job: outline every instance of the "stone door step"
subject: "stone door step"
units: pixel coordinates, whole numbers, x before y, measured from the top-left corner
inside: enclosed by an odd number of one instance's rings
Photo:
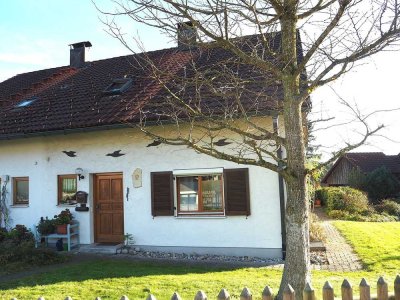
[[[98,244],[94,243],[96,244],[89,244],[83,245],[81,244],[78,251],[84,253],[91,253],[110,254],[115,254],[117,249],[121,248],[122,244],[109,245],[107,244]]]

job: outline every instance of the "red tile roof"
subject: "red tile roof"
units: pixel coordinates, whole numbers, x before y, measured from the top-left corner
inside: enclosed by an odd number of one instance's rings
[[[230,72],[244,81],[243,86],[247,92],[241,95],[241,103],[248,112],[257,113],[279,109],[282,96],[282,88],[280,82],[272,80],[254,68],[243,63],[238,63],[232,53],[221,48],[203,49],[199,47],[190,51],[179,48],[164,49],[147,53],[111,58],[87,63],[85,67],[78,69],[71,68],[67,66],[21,74],[0,83],[0,139],[13,138],[33,134],[39,134],[80,129],[91,129],[101,126],[113,126],[128,123],[138,123],[143,116],[150,121],[166,118],[166,111],[173,108],[167,103],[170,95],[160,84],[150,76],[150,71],[143,64],[142,58],[147,55],[163,73],[163,79],[169,82],[168,86],[185,99],[190,105],[199,106],[209,114],[216,114],[238,113],[238,104],[226,97],[216,98],[215,94],[209,93],[210,87],[199,87],[182,83],[181,77],[195,78],[194,68],[212,69],[214,73],[209,76],[217,77]],[[120,95],[106,95],[102,92],[114,79],[128,77],[133,79],[132,87],[126,92]],[[242,47],[247,51],[254,51],[251,41],[258,38],[256,36],[246,37],[246,42]],[[19,102],[32,97],[38,97],[31,105],[19,108],[15,107]],[[280,35],[276,35],[270,41],[272,49],[279,50]],[[224,77],[218,80],[222,91],[232,89],[224,85]],[[302,56],[301,47],[299,47],[299,60]],[[201,101],[197,96],[202,93]]]

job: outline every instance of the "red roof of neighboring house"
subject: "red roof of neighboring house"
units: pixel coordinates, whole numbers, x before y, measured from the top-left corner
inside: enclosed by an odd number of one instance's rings
[[[247,82],[243,85],[248,91],[241,95],[241,104],[248,111],[254,114],[279,109],[282,97],[282,87],[279,81],[271,80],[253,67],[237,61],[236,57],[230,52],[221,48],[204,49],[200,47],[190,49],[173,48],[89,62],[82,68],[77,69],[66,66],[21,74],[0,83],[0,139],[16,138],[30,134],[38,134],[81,129],[93,129],[97,127],[121,125],[125,123],[138,123],[144,116],[147,121],[156,121],[167,117],[165,113],[170,107],[167,100],[170,95],[158,82],[149,76],[150,71],[141,59],[145,56],[152,60],[157,68],[163,71],[163,79],[169,83],[168,87],[179,93],[189,104],[199,106],[210,115],[237,113],[239,109],[236,102],[227,103],[227,98],[216,99],[215,94],[207,94],[207,87],[198,88],[190,85],[180,86],[179,77],[194,78],[194,68],[213,69],[216,77],[227,70]],[[120,95],[108,95],[103,92],[116,78],[132,78],[132,87]],[[257,35],[244,38],[242,46],[245,51],[254,51],[251,41],[258,41]],[[270,41],[271,48],[278,52],[280,41],[280,35],[276,33]],[[23,106],[22,101],[31,101],[30,105]],[[299,61],[302,57],[302,50],[299,46]],[[200,90],[202,94],[201,102],[197,97]],[[222,91],[231,87],[220,86]],[[269,59],[264,53],[264,59]]]
[[[330,169],[324,177],[321,182],[325,183],[330,175],[334,170],[339,163],[344,159],[348,160],[354,167],[358,167],[362,171],[367,173],[375,170],[381,167],[386,167],[391,173],[396,174],[400,174],[400,155],[386,155],[382,152],[356,152],[354,153],[347,153],[340,157]]]

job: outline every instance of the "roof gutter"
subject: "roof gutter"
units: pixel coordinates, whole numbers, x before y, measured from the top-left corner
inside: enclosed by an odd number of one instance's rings
[[[48,136],[63,135],[86,132],[102,131],[115,129],[119,129],[133,127],[132,124],[125,124],[122,123],[118,124],[106,125],[91,127],[86,127],[70,129],[65,129],[49,131],[42,132],[22,133],[13,134],[9,134],[2,136],[0,134],[0,140],[10,140],[27,138],[38,137]]]
[[[285,259],[286,255],[286,230],[285,209],[285,203],[284,182],[283,177],[282,175],[278,173],[279,194],[280,204],[281,229],[282,243],[282,258]],[[278,116],[274,116],[273,119],[273,129],[275,134],[278,134],[279,132],[278,120]],[[282,148],[280,145],[277,151],[277,156],[280,161],[282,158]]]

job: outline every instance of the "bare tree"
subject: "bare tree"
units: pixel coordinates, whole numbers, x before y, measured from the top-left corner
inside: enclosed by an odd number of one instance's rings
[[[314,90],[339,78],[362,60],[385,49],[393,49],[400,38],[399,20],[400,6],[397,0],[224,0],[132,0],[128,1],[114,1],[117,9],[113,12],[105,12],[110,32],[129,48],[129,44],[112,17],[122,15],[130,17],[133,21],[157,28],[172,38],[176,36],[176,25],[183,22],[196,28],[196,47],[187,43],[185,52],[175,59],[173,54],[160,60],[155,60],[151,53],[137,56],[138,63],[163,89],[162,102],[155,98],[141,108],[141,128],[146,134],[164,143],[174,145],[185,145],[201,153],[239,163],[261,166],[279,173],[284,178],[287,190],[286,217],[286,231],[287,247],[284,271],[279,295],[289,282],[296,291],[297,299],[301,298],[306,281],[310,280],[308,222],[308,208],[306,176],[316,170],[307,168],[306,162],[307,126],[305,117],[310,101],[310,96]],[[379,130],[381,126],[370,128],[362,114],[355,111],[365,130],[362,137],[334,154],[327,165],[343,153],[359,146],[370,136]],[[176,129],[174,133],[163,134],[147,125],[147,121],[156,117],[159,123],[168,120],[174,124]],[[258,116],[265,116],[266,112],[273,114],[276,123],[278,115],[283,123],[283,128],[263,123]],[[230,54],[224,56],[218,48]],[[231,143],[225,148],[219,147],[224,144]],[[216,55],[220,56],[218,60],[212,59]],[[232,133],[238,138],[232,139]]]

